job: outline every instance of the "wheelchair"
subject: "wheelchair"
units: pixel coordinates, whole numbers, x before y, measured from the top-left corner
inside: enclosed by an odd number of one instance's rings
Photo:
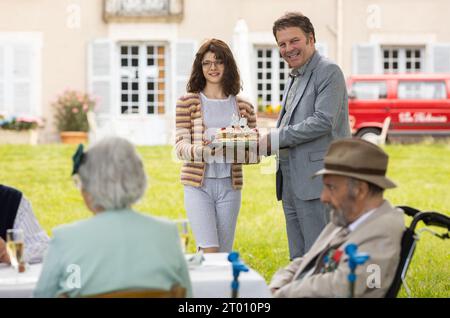
[[[401,248],[400,261],[395,274],[394,279],[385,297],[386,298],[395,298],[403,284],[407,293],[410,298],[411,294],[410,290],[406,282],[406,275],[415,251],[416,245],[422,233],[426,232],[430,233],[434,236],[444,240],[450,238],[449,232],[450,230],[450,217],[443,214],[431,211],[421,211],[408,206],[397,206],[396,208],[401,209],[404,213],[412,218],[412,222],[405,230],[402,237]],[[416,228],[419,222],[423,222],[427,226],[435,226],[443,228],[447,230],[447,233],[438,233],[426,227],[416,230]]]

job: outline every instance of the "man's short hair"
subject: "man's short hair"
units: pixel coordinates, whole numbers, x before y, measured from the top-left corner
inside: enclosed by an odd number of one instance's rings
[[[275,21],[273,27],[273,34],[276,40],[276,32],[291,27],[297,27],[301,29],[306,35],[312,34],[313,36],[314,43],[316,43],[316,40],[314,28],[311,22],[308,17],[304,16],[301,12],[289,12],[284,15]]]
[[[368,190],[371,195],[375,195],[382,194],[384,193],[384,189],[370,182],[351,177],[347,177],[348,179],[348,185],[350,190],[354,188],[356,182],[363,182],[367,183],[368,187]]]
[[[384,189],[372,183],[368,182],[368,191],[373,195],[382,194],[384,193]]]

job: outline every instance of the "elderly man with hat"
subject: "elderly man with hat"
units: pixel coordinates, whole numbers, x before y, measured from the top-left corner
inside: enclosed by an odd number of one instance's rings
[[[346,138],[335,141],[330,146],[324,160],[324,169],[317,172],[314,176],[322,175],[324,187],[320,198],[331,210],[331,221],[324,229],[309,251],[303,257],[294,259],[289,265],[275,274],[270,285],[274,297],[347,297],[349,293],[348,275],[350,271],[347,256],[344,251],[346,246],[351,243],[356,244],[359,251],[369,254],[370,260],[356,269],[357,278],[354,290],[354,297],[384,297],[393,280],[400,257],[401,239],[405,227],[403,213],[393,208],[389,202],[383,198],[383,191],[397,186],[385,176],[388,163],[388,155],[379,147],[369,142],[359,139]]]

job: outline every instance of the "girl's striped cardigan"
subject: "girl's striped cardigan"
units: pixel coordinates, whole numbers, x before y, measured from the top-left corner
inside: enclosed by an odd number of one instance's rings
[[[191,93],[184,96],[179,99],[176,106],[176,136],[175,145],[177,157],[184,161],[181,171],[181,183],[185,185],[190,185],[196,187],[202,187],[206,165],[204,159],[208,154],[209,147],[204,146],[204,140],[205,127],[203,121],[203,113],[199,95]],[[237,103],[240,114],[246,117],[250,128],[256,128],[256,116],[253,106],[248,102],[237,96]],[[232,171],[231,175],[233,189],[242,189],[243,181],[242,164],[232,164]]]

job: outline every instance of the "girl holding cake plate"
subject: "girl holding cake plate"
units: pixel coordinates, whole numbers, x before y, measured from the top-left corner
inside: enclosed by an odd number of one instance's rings
[[[232,53],[227,44],[217,39],[210,39],[203,44],[196,54],[187,88],[187,93],[178,100],[176,107],[176,151],[178,158],[184,161],[181,171],[181,182],[184,186],[184,203],[188,218],[195,238],[197,249],[206,253],[223,252],[228,252],[232,250],[236,225],[241,203],[241,191],[243,183],[242,163],[229,162],[219,153],[223,149],[211,148],[211,142],[221,130],[230,128],[237,118],[239,123],[246,122],[246,131],[256,128],[256,118],[253,106],[248,102],[237,96],[241,88],[241,83],[238,69]]]

